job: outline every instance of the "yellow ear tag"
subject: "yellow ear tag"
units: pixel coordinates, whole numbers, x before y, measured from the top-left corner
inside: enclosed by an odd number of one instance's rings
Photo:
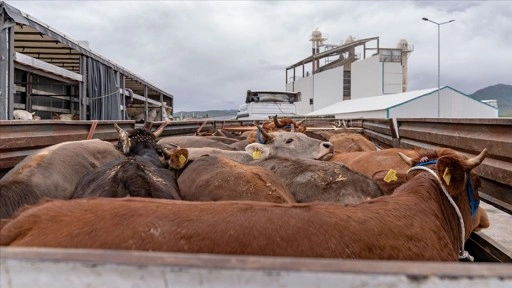
[[[257,149],[253,151],[252,155],[253,159],[257,160],[258,159],[261,157],[261,151]]]
[[[181,155],[179,157],[179,161],[182,165],[183,164],[187,161],[187,158],[185,156]]]
[[[446,167],[443,175],[443,178],[448,186],[450,185],[451,175],[449,170],[448,167]]]
[[[396,171],[392,169],[391,168],[385,176],[383,180],[388,183],[392,182],[393,181],[397,181],[398,179],[396,175]]]

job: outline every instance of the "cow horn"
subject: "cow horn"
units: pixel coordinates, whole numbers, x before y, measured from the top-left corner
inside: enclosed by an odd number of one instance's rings
[[[260,126],[262,125],[256,125],[256,126],[260,132],[267,140],[271,139],[271,136]]]
[[[296,132],[295,125],[297,124],[293,123],[289,126],[292,126],[290,128],[290,132]]]
[[[307,119],[302,119],[304,120],[299,120],[301,121],[296,122],[296,126],[299,126],[303,124],[306,120]]]
[[[414,162],[411,158],[400,152],[398,152],[399,156],[401,157],[404,162],[411,166],[415,163]]]
[[[165,122],[161,124],[153,134],[154,134],[157,139],[162,133],[165,127],[167,126],[168,122]]]
[[[470,170],[481,164],[487,155],[488,150],[485,148],[484,148],[481,153],[477,156],[471,159],[468,159],[465,164],[467,170]]]
[[[280,128],[284,125],[283,124],[282,125],[280,121],[277,116],[276,114],[273,118],[275,126],[278,128]]]
[[[120,138],[128,138],[128,136],[125,130],[124,130],[117,125],[117,123],[114,123],[114,126],[119,135]]]

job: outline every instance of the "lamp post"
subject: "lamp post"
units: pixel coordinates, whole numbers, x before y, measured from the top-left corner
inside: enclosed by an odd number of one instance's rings
[[[438,119],[440,116],[440,26],[444,24],[450,23],[456,20],[451,20],[444,22],[438,23],[429,19],[425,17],[423,17],[422,20],[430,22],[436,24],[438,27],[438,92],[437,90],[438,98]]]

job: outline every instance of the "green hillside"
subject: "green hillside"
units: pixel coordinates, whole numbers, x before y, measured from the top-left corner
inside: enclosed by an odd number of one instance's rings
[[[479,90],[469,96],[477,100],[491,100],[496,99],[498,106],[498,112],[500,117],[512,117],[512,85],[500,84],[490,86]]]

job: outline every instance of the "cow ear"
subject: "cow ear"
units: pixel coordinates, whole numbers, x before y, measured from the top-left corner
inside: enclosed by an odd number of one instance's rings
[[[464,190],[465,184],[465,174],[466,172],[462,163],[451,157],[442,157],[437,160],[437,173],[443,185],[447,190],[450,196],[454,197],[465,191]]]
[[[253,143],[251,144],[250,144],[245,147],[245,151],[250,155],[252,156],[253,160],[262,160],[268,158],[270,154],[270,150],[267,145],[257,143]]]

